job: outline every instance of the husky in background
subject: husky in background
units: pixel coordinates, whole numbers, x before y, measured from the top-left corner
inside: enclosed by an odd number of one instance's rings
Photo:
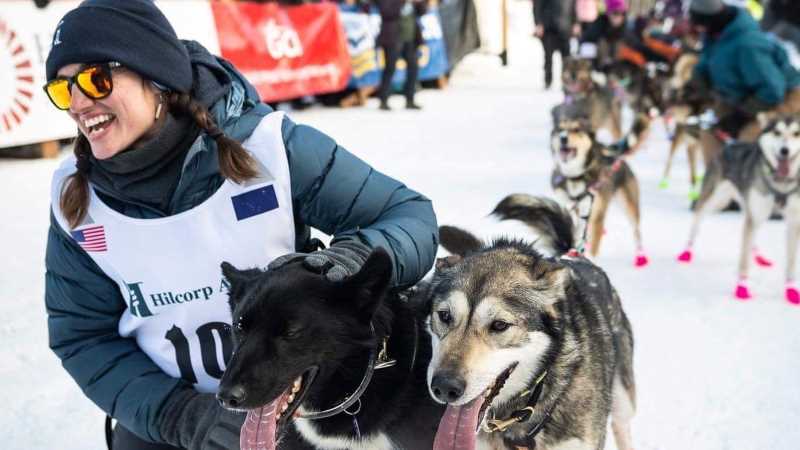
[[[707,212],[715,210],[725,205],[731,197],[738,197],[744,205],[744,223],[739,262],[739,278],[734,295],[741,300],[747,300],[752,298],[747,282],[755,232],[762,223],[769,218],[774,208],[782,210],[788,226],[785,298],[791,305],[800,305],[800,293],[794,281],[798,239],[800,235],[800,117],[793,115],[784,115],[771,119],[762,113],[759,117],[763,130],[756,143],[737,143],[725,147],[722,155],[712,162],[703,181],[701,192],[696,207],[687,247],[678,258],[680,262],[689,263],[693,258],[693,249],[701,221]]]
[[[564,103],[553,108],[551,112],[555,124],[566,115],[574,116],[573,111],[577,110],[588,119],[592,132],[596,133],[601,129],[606,129],[611,135],[614,142],[619,140],[623,137],[622,126],[622,103],[613,90],[596,82],[592,77],[592,64],[590,60],[571,57],[565,61],[562,73],[562,84],[564,91],[565,99]]]
[[[585,258],[560,257],[575,245],[570,213],[551,200],[515,194],[516,202],[505,198],[506,212],[525,222],[554,246],[558,257],[545,257],[527,242],[503,239],[487,244],[462,229],[445,226],[440,228],[441,244],[453,255],[438,260],[433,278],[422,294],[431,313],[428,322],[433,351],[427,377],[432,397],[448,405],[437,432],[434,450],[509,449],[555,450],[560,449],[603,450],[609,416],[619,450],[632,450],[630,422],[635,410],[632,331],[617,294],[603,271]]]
[[[630,153],[641,142],[640,135],[650,124],[646,115],[639,115],[630,134],[615,146],[607,146],[598,142],[590,124],[583,116],[563,117],[556,125],[551,136],[551,150],[555,166],[551,178],[551,184],[557,199],[573,213],[573,218],[578,227],[576,234],[580,241],[586,234],[589,257],[597,257],[604,231],[604,223],[609,204],[616,195],[621,199],[633,227],[636,252],[635,266],[642,267],[648,264],[648,259],[642,247],[640,227],[640,198],[639,183],[629,165],[624,161],[623,156]]]

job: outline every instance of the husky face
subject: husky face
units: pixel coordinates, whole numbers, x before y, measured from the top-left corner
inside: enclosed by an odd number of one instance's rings
[[[590,130],[590,126],[587,120],[581,119],[567,119],[560,122],[551,135],[551,149],[554,161],[558,169],[565,175],[569,177],[577,177],[582,175],[587,168],[589,154],[592,147],[594,138]]]
[[[428,324],[432,339],[432,358],[428,372],[428,383],[433,399],[458,407],[479,402],[481,422],[489,405],[499,406],[513,399],[528,388],[533,378],[538,375],[559,336],[559,309],[564,298],[569,269],[544,258],[520,243],[499,241],[489,248],[460,260],[448,268],[437,270],[431,293],[431,313]]]
[[[771,167],[775,169],[776,179],[786,179],[796,177],[800,168],[800,131],[800,118],[786,115],[777,118],[769,122],[759,138],[759,146],[764,156]],[[764,117],[760,115],[759,120],[765,122]]]
[[[593,81],[591,76],[592,74],[592,64],[589,59],[568,58],[564,64],[564,68],[562,72],[562,85],[567,93],[574,94],[586,91],[591,85]]]

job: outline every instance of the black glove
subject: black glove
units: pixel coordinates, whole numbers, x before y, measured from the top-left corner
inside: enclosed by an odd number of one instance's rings
[[[369,247],[356,240],[349,239],[332,243],[330,248],[309,253],[292,253],[277,258],[268,265],[268,269],[272,270],[301,259],[305,267],[310,270],[325,275],[328,280],[335,282],[341,281],[347,277],[356,274],[361,268],[371,252]]]
[[[734,110],[734,111],[720,118],[717,123],[717,127],[735,139],[738,136],[741,130],[749,123],[755,119],[754,116],[739,110]]]
[[[223,409],[213,394],[199,393],[189,388],[177,392],[172,395],[163,409],[160,430],[162,437],[168,444],[188,450],[239,450],[239,433],[247,415]]]

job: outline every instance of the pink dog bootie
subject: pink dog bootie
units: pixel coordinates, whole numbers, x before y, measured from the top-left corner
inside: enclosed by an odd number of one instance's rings
[[[677,258],[678,262],[685,263],[689,263],[691,262],[693,257],[693,253],[691,248],[686,248]]]
[[[753,248],[753,254],[754,260],[757,265],[761,267],[765,267],[766,268],[771,267],[774,265],[773,261],[769,259],[760,253],[757,248]]]
[[[647,256],[643,250],[639,249],[637,252],[635,262],[635,267],[640,268],[647,266],[649,264],[649,260]]]
[[[739,282],[738,282],[736,287],[735,294],[736,299],[744,301],[750,300],[753,298],[751,294],[745,278],[740,278]]]
[[[791,305],[800,306],[800,292],[792,280],[786,283],[785,294],[785,298]]]

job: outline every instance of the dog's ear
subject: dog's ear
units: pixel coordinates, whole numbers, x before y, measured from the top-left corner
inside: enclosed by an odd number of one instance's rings
[[[768,112],[759,112],[756,117],[757,120],[761,129],[763,130],[767,128],[770,124],[770,123],[774,118],[774,116]]]
[[[543,284],[544,290],[547,294],[546,303],[551,306],[562,300],[566,297],[568,287],[573,277],[571,268],[563,264],[553,260],[545,259],[540,259],[531,266],[530,271],[532,278],[538,282]]]
[[[440,245],[454,255],[463,256],[480,250],[483,246],[482,242],[476,237],[468,231],[452,226],[439,226],[439,233]]]
[[[364,322],[369,322],[386,293],[389,289],[393,273],[393,264],[390,256],[383,248],[379,247],[373,250],[358,273],[348,278],[342,282],[350,294],[341,301],[355,305],[357,312],[357,317]]]
[[[231,307],[235,306],[239,299],[244,286],[248,282],[263,272],[257,269],[239,270],[227,261],[221,263],[221,270],[228,287],[229,301]]]

